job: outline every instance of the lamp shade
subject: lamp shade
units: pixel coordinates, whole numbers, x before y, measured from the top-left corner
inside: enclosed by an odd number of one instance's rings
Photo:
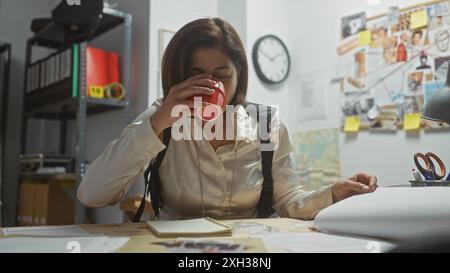
[[[443,122],[450,124],[450,64],[447,72],[447,76],[445,86],[434,94],[431,97],[426,103],[423,110],[422,118],[434,121]]]

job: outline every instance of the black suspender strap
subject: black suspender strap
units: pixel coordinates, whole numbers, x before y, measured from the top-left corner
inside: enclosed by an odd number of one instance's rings
[[[133,222],[139,222],[144,210],[145,206],[146,197],[150,191],[151,204],[156,216],[159,216],[159,211],[162,205],[161,190],[161,180],[159,174],[159,169],[163,160],[168,146],[171,138],[171,126],[163,131],[163,144],[167,147],[160,152],[159,152],[157,156],[153,162],[152,160],[144,173],[145,186],[144,189],[144,194],[139,207],[133,219]]]
[[[273,188],[272,165],[274,150],[261,150],[262,175],[264,179],[261,192],[259,201],[257,205],[257,218],[267,218],[274,213],[273,206]],[[267,106],[266,122],[267,120],[267,132],[270,132],[271,127],[271,108]],[[259,125],[260,139],[261,144],[270,144],[270,138],[265,139],[261,138],[264,133],[261,128]],[[259,112],[258,114],[258,124],[259,122]],[[261,147],[264,145],[260,145]]]

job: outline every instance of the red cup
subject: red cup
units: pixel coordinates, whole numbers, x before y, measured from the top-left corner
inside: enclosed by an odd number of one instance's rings
[[[212,79],[215,83],[213,88],[215,92],[210,95],[195,95],[190,98],[191,100],[195,100],[196,97],[201,98],[202,102],[206,102],[210,104],[205,106],[201,105],[197,110],[197,114],[200,119],[209,121],[214,119],[220,116],[223,111],[225,104],[226,98],[224,86],[222,82],[216,79]]]

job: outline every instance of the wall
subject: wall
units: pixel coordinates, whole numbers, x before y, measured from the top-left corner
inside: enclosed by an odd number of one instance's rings
[[[368,6],[366,1],[356,0],[336,1],[328,0],[302,1],[288,0],[289,37],[292,41],[295,64],[293,74],[303,74],[323,70],[330,72],[337,60],[336,49],[338,45],[340,34],[340,18],[349,15],[365,10],[369,16],[385,12],[389,6],[407,7],[424,1],[412,0],[404,0],[382,1],[380,6]],[[407,181],[412,178],[411,171],[413,165],[413,153],[420,151],[433,151],[438,153],[449,167],[450,161],[450,133],[428,133],[422,132],[418,135],[407,135],[402,130],[394,134],[370,133],[366,131],[360,133],[355,137],[349,137],[341,133],[340,138],[341,167],[343,176],[348,176],[358,171],[366,171],[377,175],[382,186],[408,183]],[[329,127],[338,127],[340,112],[338,105],[337,87],[329,85],[327,90],[328,118],[324,121],[315,121],[299,124],[292,124],[291,131],[311,130]],[[328,77],[324,77],[324,81],[328,81]]]
[[[205,17],[212,17],[217,16],[217,0],[191,0],[187,1],[167,0],[150,0],[150,41],[151,45],[150,50],[150,64],[149,97],[148,104],[151,105],[157,97],[161,97],[161,94],[158,92],[160,84],[160,63],[159,40],[159,30],[164,29],[173,31],[177,31],[179,29],[185,24],[193,20]]]
[[[292,48],[289,33],[288,22],[286,16],[288,9],[287,1],[283,0],[247,0],[247,16],[246,20],[247,28],[246,34],[247,38],[247,54],[249,66],[249,74],[248,97],[248,101],[272,105],[280,105],[280,116],[283,121],[288,122],[288,107],[282,107],[289,104],[289,84],[290,80],[287,80],[283,83],[276,85],[267,85],[260,81],[257,76],[253,65],[252,54],[253,45],[259,37],[269,34],[275,34],[285,43],[288,48]]]
[[[235,29],[238,33],[243,43],[247,45],[247,1],[237,0],[218,0],[217,6],[218,10],[218,17],[222,18],[232,24]]]

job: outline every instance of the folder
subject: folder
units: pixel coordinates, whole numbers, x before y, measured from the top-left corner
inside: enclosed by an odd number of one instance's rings
[[[45,86],[45,65],[44,61],[41,61],[39,64],[40,78],[39,83],[40,81],[39,88],[44,88]]]
[[[31,69],[29,65],[27,68],[27,80],[26,91],[29,92],[31,91]]]
[[[59,82],[61,78],[60,77],[60,53],[57,53],[54,58],[55,58],[55,82]]]
[[[119,57],[117,53],[113,52],[106,51],[102,49],[91,47],[87,47],[86,54],[86,95],[90,96],[90,86],[104,86],[113,83],[120,83],[119,70]]]
[[[20,182],[20,190],[19,211],[19,215],[18,220],[19,225],[23,225],[26,226],[33,225],[34,219],[35,192],[35,184],[27,181]]]
[[[64,67],[65,73],[65,78],[67,78],[71,77],[72,71],[72,50],[69,48],[65,53],[65,69]]]
[[[47,225],[48,207],[49,184],[50,183],[38,183],[36,184],[35,195],[35,212],[34,219],[33,223],[36,225]]]

